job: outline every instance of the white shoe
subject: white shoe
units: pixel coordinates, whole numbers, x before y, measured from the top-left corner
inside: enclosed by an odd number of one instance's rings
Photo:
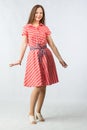
[[[34,116],[30,115],[29,116],[29,120],[31,124],[36,124],[37,123]]]
[[[45,121],[45,120],[41,114],[37,112],[35,114],[35,119],[41,121]]]

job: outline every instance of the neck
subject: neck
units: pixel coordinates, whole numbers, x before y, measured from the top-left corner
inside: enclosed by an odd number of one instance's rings
[[[39,25],[39,21],[35,21],[34,20],[33,25]]]

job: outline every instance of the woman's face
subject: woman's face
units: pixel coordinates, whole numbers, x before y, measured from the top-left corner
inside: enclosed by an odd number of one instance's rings
[[[37,8],[35,15],[35,21],[39,22],[43,17],[43,11],[41,7]]]

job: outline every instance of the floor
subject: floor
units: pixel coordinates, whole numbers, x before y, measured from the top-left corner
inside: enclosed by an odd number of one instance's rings
[[[22,102],[2,102],[0,106],[0,130],[87,130],[87,105],[83,104],[61,104],[59,103],[58,105],[53,103],[46,103],[44,106],[43,110],[43,114],[46,120],[45,122],[39,122],[35,125],[33,125],[29,124],[28,110],[29,104]]]

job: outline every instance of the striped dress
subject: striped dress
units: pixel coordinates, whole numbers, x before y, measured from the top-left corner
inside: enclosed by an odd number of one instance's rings
[[[41,24],[37,27],[36,27],[31,24],[26,24],[23,28],[23,30],[22,35],[26,35],[27,37],[27,44],[30,48],[30,49],[27,59],[25,75],[24,80],[24,86],[29,87],[40,87],[53,84],[58,82],[59,81],[58,78],[57,74],[56,69],[55,63],[51,52],[47,47],[47,36],[51,34],[51,33],[48,27],[42,24]]]

